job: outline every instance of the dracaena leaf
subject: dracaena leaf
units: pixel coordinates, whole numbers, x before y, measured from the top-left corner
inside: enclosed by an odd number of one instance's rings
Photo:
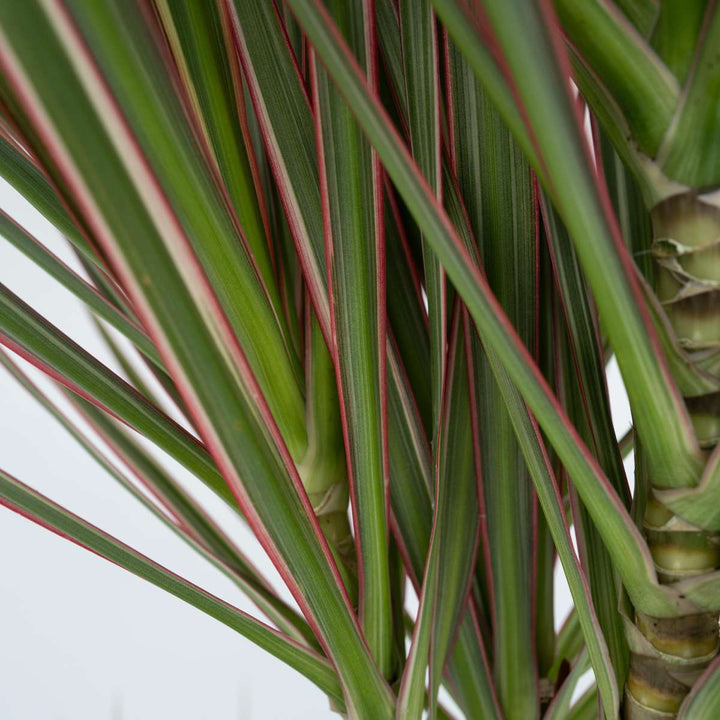
[[[313,651],[288,638],[240,610],[175,574],[26,486],[0,469],[0,503],[48,529],[90,550],[199,609],[256,643],[306,676],[342,706],[343,694],[335,672],[327,660]]]

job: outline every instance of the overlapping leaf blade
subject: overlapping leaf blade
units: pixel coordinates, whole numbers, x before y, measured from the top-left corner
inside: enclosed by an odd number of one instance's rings
[[[293,161],[285,167],[280,160],[275,163],[274,174],[284,196],[284,204],[307,284],[324,333],[330,338],[329,302],[324,290],[326,286],[324,248],[308,230],[323,227],[319,191],[315,193],[310,184],[318,185],[316,160],[303,149],[308,142],[308,125],[313,126],[303,86],[275,15],[262,4],[244,2],[234,4],[236,25],[247,30],[245,43],[240,37],[239,47],[271,164],[274,156],[283,150]],[[421,581],[431,531],[432,509],[430,498],[432,473],[426,437],[396,343],[389,339],[387,345],[390,482],[390,496],[399,537],[409,562],[409,569],[418,587]],[[494,697],[487,678],[484,651],[478,644],[477,627],[468,617],[462,624],[449,670],[463,706],[468,714],[495,713]]]
[[[17,248],[39,267],[43,269],[76,296],[96,315],[106,321],[131,341],[145,356],[162,369],[162,363],[155,348],[141,328],[100,294],[95,288],[82,278],[3,212],[0,211],[0,235]]]
[[[437,708],[437,694],[443,669],[453,636],[464,612],[473,571],[479,526],[478,488],[477,419],[471,416],[471,387],[468,363],[469,329],[461,316],[459,305],[454,314],[445,390],[442,405],[444,413],[441,421],[436,475],[435,514],[418,613],[411,647],[398,699],[397,718],[420,718],[422,714],[426,671],[429,665],[429,716],[434,719]]]
[[[557,404],[534,363],[510,326],[501,308],[424,181],[376,98],[369,91],[361,75],[320,7],[311,0],[290,0],[291,5],[318,53],[342,90],[343,95],[378,152],[388,173],[405,200],[414,217],[437,253],[471,313],[485,344],[494,348],[512,379],[522,391],[524,398],[547,434],[566,467],[573,474],[580,493],[608,545],[637,606],[651,607],[657,615],[672,613],[678,602],[657,585],[654,569],[644,542],[595,462]],[[697,457],[682,450],[681,454],[686,472],[693,475],[697,472]],[[686,417],[685,411],[679,408],[677,417]],[[657,357],[650,363],[657,368]]]
[[[68,398],[83,417],[104,440],[140,478],[144,485],[163,501],[163,511],[136,488],[132,481],[97,448],[64,410],[52,401],[4,352],[0,352],[0,362],[23,387],[49,412],[107,473],[116,480],[158,519],[176,533],[195,550],[204,555],[244,591],[279,629],[299,641],[318,647],[308,625],[298,613],[277,597],[253,565],[211,520],[135,441],[106,415],[86,402],[75,400],[67,393]],[[172,502],[175,497],[180,503]]]
[[[405,96],[401,100],[405,106],[404,116],[408,126],[411,152],[420,170],[438,198],[442,199],[442,183],[440,145],[440,108],[439,47],[435,17],[429,0],[402,0],[399,5],[399,35],[402,51]],[[430,381],[433,412],[431,439],[434,445],[440,419],[441,399],[445,373],[447,334],[447,294],[443,269],[430,246],[422,241],[424,272],[424,288],[427,298],[429,322],[430,352]]]
[[[568,351],[559,353],[565,360],[565,381],[567,388],[565,395],[569,413],[582,433],[626,507],[630,507],[630,496],[621,457],[614,433],[609,401],[606,391],[605,371],[598,342],[598,332],[589,303],[585,281],[577,261],[570,239],[547,200],[543,197],[543,217],[569,340]],[[618,613],[619,594],[612,561],[588,514],[580,506],[576,524],[576,533],[585,553],[588,577],[600,620],[618,678],[624,678],[627,661],[627,652],[622,625]]]
[[[168,570],[34,491],[0,469],[0,503],[54,532],[75,542],[185,601],[238,632],[305,675],[342,706],[343,698],[341,687],[330,663],[324,658]]]
[[[456,47],[448,43],[452,114],[450,132],[460,193],[469,201],[467,216],[488,281],[526,346],[536,347],[537,261],[536,214],[531,173],[523,157]],[[538,714],[536,657],[533,652],[533,597],[522,589],[533,585],[533,500],[529,479],[504,402],[478,341],[474,343],[472,369],[479,417],[483,486],[493,593],[494,672],[501,702],[508,716],[533,718]],[[457,228],[462,228],[463,215],[451,205],[448,210]],[[474,240],[467,239],[464,243],[472,249]]]
[[[85,215],[151,333],[227,480],[260,538],[340,670],[350,712],[387,718],[392,704],[390,695],[360,636],[327,546],[322,538],[292,462],[248,364],[233,335],[177,217],[168,208],[166,200],[127,125],[119,121],[116,106],[68,15],[56,4],[40,8],[34,3],[2,9],[3,28],[13,37],[2,56],[2,63],[13,79],[13,89],[27,111],[29,96],[41,97],[42,116],[33,115],[35,130],[58,163],[54,170],[72,182],[82,199]],[[102,26],[114,19],[105,6],[92,5],[93,12],[83,14],[83,23],[96,22]],[[48,66],[56,69],[53,78],[43,72]],[[43,50],[39,58],[34,48],[36,41]],[[142,245],[134,240],[141,234]]]
[[[657,340],[649,322],[627,252],[622,245],[605,193],[598,186],[592,172],[587,144],[580,131],[577,115],[571,103],[566,66],[554,38],[558,30],[549,12],[541,7],[527,7],[522,1],[505,3],[488,0],[485,4],[487,14],[530,125],[537,140],[535,150],[540,157],[530,159],[576,243],[578,254],[619,362],[635,414],[636,427],[649,449],[653,464],[652,473],[658,485],[691,485],[696,482],[700,467],[697,445],[681,398],[657,349]],[[505,101],[505,95],[496,92],[495,78],[475,67],[493,100]],[[477,35],[462,38],[461,49],[472,53],[481,40]],[[529,28],[524,43],[515,43],[515,32],[520,23]],[[435,0],[438,7],[456,6],[455,0]],[[574,187],[573,195],[556,192],[559,187]],[[508,118],[503,105],[498,107],[514,133],[515,128]],[[670,417],[673,424],[672,432],[663,432]],[[477,28],[477,18],[468,17],[468,22]],[[551,185],[545,173],[552,173]]]
[[[385,411],[385,319],[382,186],[377,158],[324,70],[311,56],[312,99],[315,116],[329,286],[333,344],[346,443],[358,558],[360,617],[364,635],[383,673],[389,678],[393,673],[392,626],[386,508],[387,437]],[[371,83],[375,82],[375,41],[369,3],[330,3],[334,17]]]

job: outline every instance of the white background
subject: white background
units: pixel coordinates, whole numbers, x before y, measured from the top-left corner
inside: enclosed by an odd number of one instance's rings
[[[331,717],[325,697],[301,676],[218,622],[145,582],[0,507],[0,719],[5,720],[162,720],[240,719],[317,720]],[[109,478],[50,416],[0,366],[0,467],[156,560],[242,608],[256,612],[230,582],[196,556],[122,489]],[[0,280],[87,349],[112,367],[113,363],[80,303],[0,238]],[[75,264],[62,237],[0,179],[0,206],[68,263]],[[213,497],[202,496],[260,567],[275,578],[274,571],[249,533]],[[629,425],[629,411],[616,369],[611,374],[611,391],[618,428],[622,433]],[[557,572],[557,622],[570,607],[568,589]],[[170,468],[184,478],[177,467]]]

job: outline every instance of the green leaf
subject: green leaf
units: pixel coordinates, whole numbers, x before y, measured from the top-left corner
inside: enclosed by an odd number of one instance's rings
[[[77,29],[83,36],[114,101],[121,104],[126,142],[136,143],[143,159],[161,189],[165,205],[154,208],[153,223],[167,222],[167,203],[172,207],[172,221],[185,236],[199,260],[227,314],[227,319],[238,338],[294,458],[300,458],[306,447],[300,366],[289,351],[283,329],[279,323],[246,241],[227,205],[201,147],[193,136],[194,128],[186,119],[180,96],[175,92],[172,76],[155,41],[156,34],[142,12],[125,12],[111,4],[88,4],[82,0],[73,0],[68,6]],[[107,172],[114,155],[104,155],[94,172],[99,175]],[[67,88],[58,69],[58,86],[54,93],[62,103]],[[82,123],[74,117],[72,131],[80,135]],[[39,155],[48,154],[42,143],[35,143]],[[44,157],[51,173],[54,159]],[[42,99],[52,102],[45,93]]]
[[[552,681],[556,681],[560,672],[561,666],[565,661],[569,664],[574,663],[584,646],[584,642],[581,628],[576,610],[571,608],[557,635],[554,662],[548,673],[547,677]]]
[[[546,171],[553,181],[545,186],[576,245],[579,258],[596,301],[601,319],[617,357],[629,395],[637,429],[651,458],[654,485],[693,485],[697,480],[701,466],[697,445],[685,407],[665,364],[657,351],[657,340],[648,319],[627,252],[622,243],[605,194],[597,186],[586,141],[580,130],[577,114],[571,103],[566,67],[556,53],[559,46],[555,41],[558,30],[551,15],[540,6],[531,6],[523,0],[485,0],[486,11],[526,114],[527,121],[537,140],[541,174]],[[517,42],[517,27],[527,28],[522,44]],[[435,0],[439,7],[455,0]],[[559,192],[559,188],[573,187],[573,193]],[[488,93],[495,100],[492,86],[487,84]]]
[[[252,641],[308,678],[342,706],[343,695],[334,670],[329,662],[313,651],[303,646],[163,567],[21,483],[0,469],[0,504],[91,551],[164,590],[211,616]]]
[[[475,32],[463,9],[456,2],[438,2],[432,0],[438,17],[457,46],[462,49],[468,64],[478,77],[482,77],[488,92],[508,127],[511,131],[526,157],[536,170],[538,177],[542,177],[544,171],[535,158],[535,148],[525,127],[523,119],[511,90],[504,76],[503,69],[499,67],[493,54],[483,44],[476,41]]]
[[[657,22],[660,9],[660,0],[616,0],[615,5],[622,10],[625,15],[638,31],[642,37],[648,37],[652,31]]]
[[[0,338],[2,342],[28,359],[74,392],[99,405],[152,441],[205,483],[231,506],[236,507],[236,502],[205,447],[193,436],[181,427],[137,391],[34,311],[5,287],[0,284]]]
[[[571,708],[565,719],[566,720],[596,720],[597,716],[597,688],[592,684],[576,702]]]
[[[273,11],[266,3],[242,1],[234,4],[238,45],[265,143],[279,188],[307,285],[324,334],[331,338],[329,306],[326,288],[322,219],[311,117],[305,91]],[[427,444],[397,347],[389,340],[387,356],[390,477],[390,492],[392,507],[412,573],[416,580],[422,576],[429,540],[432,516],[429,494],[431,476]],[[497,712],[487,674],[485,656],[472,620],[466,619],[461,627],[450,669],[461,704],[469,716],[492,716]]]
[[[568,332],[568,350],[559,353],[565,361],[566,402],[571,419],[596,457],[623,503],[629,509],[631,500],[621,456],[614,432],[601,349],[599,345],[597,328],[588,299],[586,284],[570,239],[547,199],[542,197],[543,217],[564,317]],[[619,594],[612,560],[587,512],[581,507],[573,506],[577,538],[584,551],[585,566],[599,619],[619,682],[624,682],[628,655],[622,623],[618,612]]]
[[[436,22],[430,0],[402,0],[399,4],[399,39],[401,43],[405,93],[403,100],[405,107],[405,119],[408,125],[411,152],[420,170],[438,198],[442,198],[442,181],[440,155],[440,119],[439,56]],[[441,398],[445,374],[447,335],[447,293],[443,269],[431,247],[423,240],[424,287],[427,298],[429,322],[430,356],[430,381],[433,412],[431,439],[435,445],[441,414]]]
[[[402,360],[425,429],[428,434],[432,424],[432,402],[430,376],[430,357],[427,315],[422,296],[421,275],[414,263],[394,196],[388,187],[385,199],[385,244],[387,281],[386,286],[388,323],[396,342],[395,352]]]
[[[429,717],[434,719],[437,708],[437,694],[445,661],[465,606],[475,562],[475,553],[471,549],[476,547],[479,527],[478,489],[474,434],[477,430],[477,417],[471,417],[471,388],[469,375],[467,341],[469,333],[458,306],[454,313],[440,431],[436,482],[434,522],[413,639],[398,696],[397,718],[421,718],[424,703],[426,671],[429,665]]]
[[[551,534],[544,515],[536,510],[536,534],[534,554],[535,564],[534,620],[535,647],[538,675],[541,683],[547,678],[554,665],[557,641],[555,630],[556,593],[555,570],[557,556]],[[538,214],[537,224],[538,234],[537,272],[538,280],[538,334],[536,355],[541,372],[556,393],[561,379],[557,345],[559,330],[556,296],[549,254],[546,246],[542,241],[541,220]],[[556,476],[562,476],[562,466],[551,447],[548,451],[549,460]]]
[[[302,26],[376,149],[388,173],[401,193],[414,217],[437,253],[472,315],[485,346],[495,349],[514,383],[521,389],[525,400],[553,444],[567,470],[571,473],[581,496],[611,551],[636,606],[653,609],[649,614],[665,615],[674,613],[677,602],[667,590],[658,586],[652,562],[642,537],[595,462],[557,404],[536,366],[508,322],[506,317],[449,221],[422,178],[402,142],[390,124],[376,97],[369,92],[361,74],[348,58],[347,50],[332,31],[322,10],[311,0],[288,0]],[[694,458],[690,463],[693,476],[698,469]],[[664,418],[675,417],[674,410],[668,410]],[[651,366],[657,368],[656,357]]]
[[[349,492],[343,433],[335,369],[316,316],[310,316],[308,320],[305,361],[306,368],[308,451],[298,470],[318,521],[337,559],[338,565],[353,606],[357,605],[357,554],[348,516]]]
[[[310,66],[316,127],[332,322],[333,342],[345,435],[358,557],[360,586],[360,617],[364,636],[383,674],[392,677],[392,625],[386,510],[386,431],[384,413],[384,267],[382,225],[382,188],[377,158],[323,68],[318,66],[311,55]],[[340,30],[351,45],[354,55],[372,82],[375,71],[373,25],[367,23],[369,8],[362,3],[348,5],[340,1],[329,5]]]
[[[469,604],[460,626],[448,663],[447,674],[450,681],[450,688],[467,717],[499,720],[503,717],[492,681],[488,657],[484,647],[475,609]]]
[[[696,487],[657,491],[658,500],[680,517],[709,532],[720,531],[720,504],[717,500],[720,496],[720,451],[716,448],[710,457],[700,481]]]
[[[165,508],[176,516],[182,523],[185,531],[220,564],[239,586],[271,621],[285,632],[306,644],[317,647],[317,643],[308,625],[288,606],[276,597],[269,584],[263,579],[258,577],[258,571],[236,546],[193,500],[148,454],[136,441],[114,421],[89,403],[78,398],[75,403],[94,429],[123,462],[162,503]]]
[[[364,644],[331,555],[318,526],[296,470],[248,362],[235,339],[181,223],[170,211],[142,151],[118,116],[118,110],[69,17],[54,6],[41,9],[34,2],[0,9],[3,25],[12,38],[12,60],[4,51],[0,57],[20,73],[23,104],[32,92],[44,110],[36,128],[49,140],[49,149],[67,159],[61,170],[76,179],[82,191],[88,222],[98,229],[98,241],[113,263],[183,395],[203,437],[223,471],[223,475],[268,554],[272,558],[341,675],[350,715],[390,718],[393,705],[391,694]],[[99,30],[109,31],[105,5],[93,5],[83,16],[83,23],[97,22]],[[55,77],[45,74],[46,67],[54,67]],[[193,223],[205,216],[201,211]]]
[[[583,649],[565,680],[554,697],[542,719],[545,720],[566,720],[573,695],[579,679],[589,668],[587,651]]]
[[[536,345],[537,253],[535,201],[530,170],[512,138],[456,48],[451,44],[448,51],[450,71],[449,90],[453,111],[450,135],[460,191],[470,204],[466,216],[459,204],[447,202],[449,216],[470,250],[476,240],[487,280],[527,348]],[[494,676],[501,704],[507,716],[530,718],[538,716],[537,669],[533,635],[534,597],[524,590],[533,584],[533,500],[530,481],[504,402],[477,338],[471,344],[475,399],[479,415],[483,489],[492,582]],[[472,232],[463,232],[468,219]]]
[[[125,378],[136,390],[153,404],[159,407],[163,406],[157,388],[150,388],[147,382],[143,379],[130,358],[130,351],[123,348],[119,345],[102,323],[93,317],[93,322],[105,345],[119,366]],[[154,365],[148,365],[149,369],[154,372],[155,377],[191,427],[193,423],[189,413],[172,380],[167,373],[156,369]]]
[[[670,123],[679,95],[679,87],[677,81],[645,40],[612,3],[578,2],[571,0],[554,0],[558,16],[571,42],[609,91],[620,108],[641,151],[650,156],[654,156]]]
[[[715,186],[720,182],[720,154],[718,150],[718,138],[720,134],[720,114],[717,109],[720,98],[720,73],[717,66],[717,49],[720,42],[720,15],[714,6],[708,6],[697,49],[694,55],[687,82],[684,88],[670,127],[658,151],[657,162],[668,177],[692,187]]]
[[[388,411],[391,503],[399,542],[406,560],[408,573],[419,594],[427,556],[430,547],[433,510],[431,503],[432,468],[429,448],[413,399],[403,378],[403,368],[397,363],[397,354],[388,351]],[[500,718],[500,712],[490,677],[487,659],[474,610],[468,607],[460,626],[448,663],[447,672],[452,684],[451,690],[467,717]]]
[[[21,150],[16,144],[0,133],[0,174],[71,242],[84,259],[102,269],[104,264],[94,251],[76,223],[68,214],[54,189],[38,165],[37,160]],[[0,95],[5,95],[8,91],[0,81]]]
[[[325,338],[331,338],[329,300],[328,300],[323,226],[320,208],[320,194],[313,120],[307,91],[301,79],[273,4],[259,0],[233,0],[232,11],[235,39],[266,151],[311,298]]]
[[[519,443],[532,478],[539,501],[544,513],[568,583],[602,701],[604,713],[607,720],[612,720],[618,716],[620,698],[613,665],[595,612],[589,587],[573,548],[561,499],[546,452],[542,444],[537,425],[530,415],[519,394],[499,364],[494,352],[489,352],[489,359],[507,406]]]
[[[602,129],[600,136],[601,155],[605,160],[605,146],[610,145],[621,159],[623,164],[632,174],[648,203],[657,202],[670,193],[676,191],[676,187],[657,171],[656,166],[644,155],[638,151],[631,134],[628,124],[614,98],[588,65],[586,60],[577,53],[573,46],[567,46],[572,72],[573,81],[579,89],[583,99],[592,109],[591,122],[599,124]],[[613,177],[606,171],[606,180],[614,198],[626,203],[626,197],[612,193]],[[620,217],[621,213],[616,204],[615,210]]]
[[[121,312],[101,295],[97,290],[84,280],[7,215],[0,210],[0,235],[17,248],[38,266],[59,282],[85,304],[92,312],[118,330],[150,360],[162,370],[162,363],[156,350],[143,330],[136,323]]]
[[[316,648],[317,644],[308,625],[296,612],[276,596],[267,582],[247,558],[195,504],[185,493],[130,436],[108,417],[88,403],[66,393],[66,397],[100,437],[123,461],[174,517],[160,510],[155,503],[135,487],[132,481],[100,452],[81,429],[28,378],[4,352],[0,352],[0,362],[13,377],[52,415],[100,466],[162,523],[235,582],[274,624],[290,637]]]
[[[155,0],[154,4],[159,15],[181,77],[187,89],[189,100],[199,125],[221,175],[255,262],[276,309],[280,306],[268,241],[267,219],[261,207],[262,196],[258,196],[256,184],[259,180],[246,144],[249,138],[249,131],[240,110],[243,100],[238,96],[242,91],[238,62],[233,56],[231,29],[221,4],[207,3],[202,0]]]
[[[652,28],[651,43],[660,58],[681,84],[685,81],[690,66],[692,62],[699,33],[703,25],[703,19],[708,7],[706,0],[665,0],[659,4],[656,20]]]

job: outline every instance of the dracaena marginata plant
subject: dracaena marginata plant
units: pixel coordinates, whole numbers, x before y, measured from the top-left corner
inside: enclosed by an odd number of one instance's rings
[[[1,234],[86,304],[123,372],[115,374],[3,286],[0,296],[1,361],[110,473],[254,601],[266,622],[225,604],[2,472],[0,502],[187,601],[283,660],[323,690],[337,713],[364,720],[454,717],[437,699],[443,686],[467,719],[720,718],[720,662],[718,658],[720,487],[720,14],[715,2],[687,0],[392,0],[25,0],[0,2],[0,171],[71,243],[82,273],[63,264],[9,217],[0,216]],[[231,539],[134,436],[137,432],[185,467],[247,521],[294,596],[296,607],[282,600]],[[611,422],[605,367],[612,356],[619,364],[633,413],[633,431],[619,443]],[[95,430],[90,438],[22,372],[17,353],[49,374]],[[561,564],[575,604],[559,633],[553,630],[555,561]],[[420,598],[415,618],[403,613],[406,577]],[[160,389],[186,419],[178,425],[161,408]],[[622,460],[631,449],[636,459],[632,494]],[[136,373],[138,357],[158,380],[150,387]],[[573,691],[588,667],[595,678],[583,695]],[[117,344],[117,332],[134,344],[137,359]],[[113,452],[113,462],[94,445],[99,436]]]

